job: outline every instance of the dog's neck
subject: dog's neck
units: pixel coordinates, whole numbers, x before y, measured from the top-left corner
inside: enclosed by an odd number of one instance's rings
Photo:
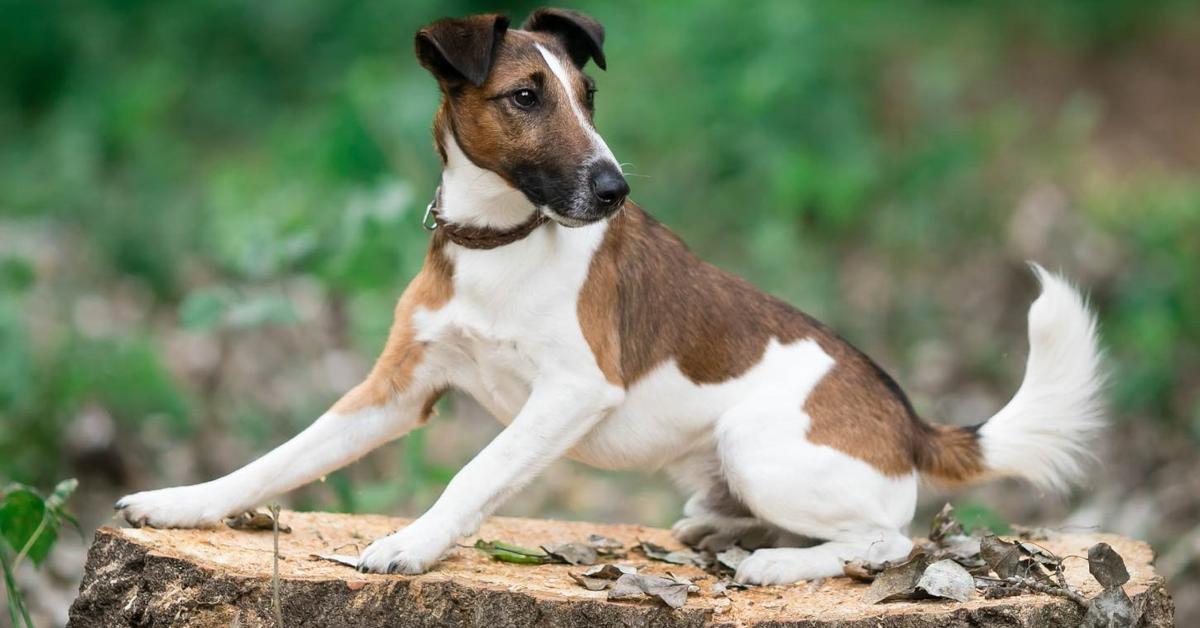
[[[438,211],[443,220],[457,224],[498,229],[508,229],[526,222],[537,209],[523,194],[494,172],[479,167],[468,158],[456,141],[452,133],[446,133],[443,143],[446,159],[442,175],[440,197],[438,201]]]

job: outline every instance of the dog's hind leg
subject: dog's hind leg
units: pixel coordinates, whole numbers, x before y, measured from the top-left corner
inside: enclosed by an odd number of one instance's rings
[[[397,306],[397,318],[386,346],[370,375],[300,434],[246,466],[218,479],[195,485],[140,492],[120,499],[115,507],[130,524],[157,527],[203,527],[217,524],[224,518],[252,508],[275,496],[310,482],[353,462],[373,449],[412,430],[428,416],[444,385],[437,363],[436,349],[417,342],[410,327],[412,307],[410,293],[419,283],[415,281]]]
[[[683,544],[712,552],[722,551],[736,544],[750,550],[765,547],[794,546],[806,544],[805,539],[758,518],[731,492],[713,455],[711,460],[706,459],[677,470],[678,475],[685,476],[688,484],[702,484],[701,488],[695,491],[684,506],[684,517],[678,520],[672,528],[673,536]]]
[[[902,559],[913,545],[904,532],[915,507],[917,483],[915,474],[898,477],[887,477],[868,464],[832,448],[810,443],[805,436],[806,416],[798,407],[779,407],[769,411],[757,404],[744,409],[736,409],[721,418],[718,427],[718,449],[730,487],[756,517],[797,535],[826,541],[808,548],[782,547],[759,549],[740,564],[735,578],[741,582],[753,584],[781,584],[840,575],[844,562],[859,559],[878,561]]]
[[[916,471],[890,476],[864,461],[831,447],[814,443],[808,437],[813,420],[804,407],[809,394],[827,374],[833,362],[817,344],[803,342],[776,350],[773,374],[720,417],[714,430],[720,467],[731,492],[757,518],[795,534],[825,542],[808,548],[760,548],[740,564],[736,576],[740,582],[759,584],[781,584],[842,574],[843,562],[855,559],[892,560],[904,557],[913,545],[904,532],[915,511],[917,480]]]

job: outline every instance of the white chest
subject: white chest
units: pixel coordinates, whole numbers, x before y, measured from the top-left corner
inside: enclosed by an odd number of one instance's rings
[[[418,338],[435,344],[449,383],[469,393],[502,422],[510,422],[527,398],[534,381],[547,374],[573,373],[603,379],[580,328],[577,313],[578,295],[587,277],[592,255],[604,236],[604,223],[573,229],[550,225],[539,229],[523,240],[491,250],[471,250],[451,245],[447,250],[454,267],[452,300],[437,311],[418,314],[415,320]]]

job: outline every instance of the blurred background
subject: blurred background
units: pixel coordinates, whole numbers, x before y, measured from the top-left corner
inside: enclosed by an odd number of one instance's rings
[[[1002,530],[1011,522],[1119,532],[1151,541],[1178,605],[1180,626],[1200,623],[1200,7],[1186,1],[820,3],[785,0],[746,3],[661,0],[653,3],[571,2],[604,22],[610,72],[591,69],[599,85],[597,126],[632,173],[633,198],[682,235],[705,258],[738,273],[833,325],[892,372],[930,421],[973,424],[993,413],[1016,391],[1027,350],[1024,315],[1037,290],[1025,259],[1061,270],[1087,289],[1100,316],[1111,372],[1112,430],[1099,446],[1091,484],[1068,498],[1049,497],[1015,482],[956,492],[925,490],[916,530],[948,499],[972,521]],[[131,491],[202,481],[232,470],[300,430],[365,374],[383,341],[397,296],[420,266],[427,236],[418,223],[439,176],[429,130],[438,90],[412,57],[412,33],[436,17],[502,10],[521,21],[536,3],[400,1],[98,1],[3,0],[0,24],[0,477],[49,489],[58,478],[79,477],[80,489],[71,502],[89,538],[66,531],[46,566],[18,574],[42,625],[62,624],[77,587],[92,527],[112,523],[112,500]],[[465,398],[450,398],[430,426],[283,500],[290,507],[416,516],[434,500],[453,472],[499,431],[498,425]],[[670,525],[683,500],[662,478],[597,471],[560,461],[500,514]]]

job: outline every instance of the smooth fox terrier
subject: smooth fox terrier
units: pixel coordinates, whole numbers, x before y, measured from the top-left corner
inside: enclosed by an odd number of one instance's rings
[[[629,187],[612,152],[593,126],[594,81],[581,70],[590,61],[605,69],[602,25],[570,9],[540,9],[517,30],[500,14],[440,20],[417,31],[415,56],[437,80],[442,97],[432,128],[443,166],[441,185],[430,212],[434,226],[423,268],[401,295],[387,342],[371,373],[301,434],[238,471],[203,484],[136,493],[115,505],[129,523],[159,527],[205,527],[316,479],[425,423],[436,400],[449,388],[462,389],[507,427],[456,475],[432,508],[408,526],[369,545],[359,560],[363,571],[412,574],[425,572],[506,500],[562,455],[603,469],[665,469],[691,496],[673,532],[684,543],[715,549],[752,537],[757,548],[736,570],[743,583],[780,584],[840,574],[848,559],[889,560],[905,556],[913,546],[905,531],[914,514],[919,475],[952,485],[1017,475],[1045,488],[1060,489],[1079,476],[1088,437],[1102,426],[1096,322],[1080,295],[1065,280],[1033,266],[1043,290],[1028,314],[1030,350],[1023,382],[1014,397],[996,415],[974,427],[935,426],[920,419],[897,384],[868,357],[807,314],[696,258],[673,233],[628,199]]]

